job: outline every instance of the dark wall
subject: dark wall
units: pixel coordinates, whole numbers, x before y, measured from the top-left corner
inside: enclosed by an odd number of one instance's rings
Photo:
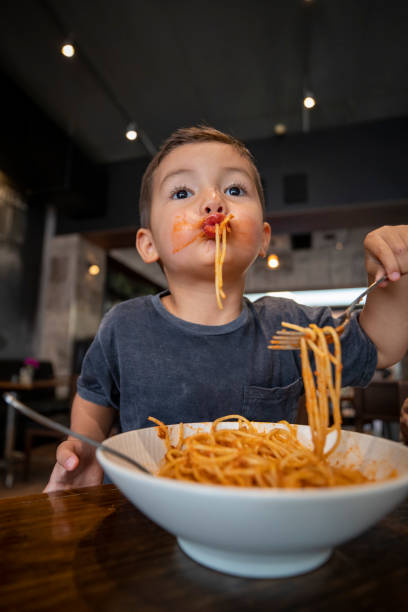
[[[112,229],[139,225],[139,217],[138,204],[140,185],[143,173],[149,161],[150,160],[146,158],[106,165],[107,185],[107,204],[105,214],[92,218],[84,216],[81,220],[65,214],[59,214],[57,232],[59,234]]]
[[[16,84],[8,75],[0,72],[0,86],[2,105],[2,112],[0,116],[0,167],[21,189],[31,206],[53,204],[63,212],[77,217],[103,215],[105,211],[106,197],[106,172],[104,166],[93,162],[67,135],[64,131],[51,120]]]
[[[310,207],[324,207],[332,205],[362,203],[403,198],[408,196],[408,117],[379,122],[362,124],[317,132],[288,135],[268,140],[250,143],[250,148],[255,156],[262,176],[266,184],[268,211]],[[289,188],[291,176],[305,174],[306,190],[306,201],[289,204],[285,203],[284,177],[289,175]]]
[[[310,133],[294,134],[248,143],[249,148],[255,156],[265,187],[268,212],[301,210],[345,204],[361,204],[408,197],[408,118],[401,118]],[[108,175],[107,206],[105,214],[98,218],[77,220],[66,217],[59,217],[58,233],[64,233],[136,226],[140,223],[137,206],[141,177],[149,160],[141,159],[108,165],[107,169]],[[296,200],[290,204],[286,201],[293,192]]]

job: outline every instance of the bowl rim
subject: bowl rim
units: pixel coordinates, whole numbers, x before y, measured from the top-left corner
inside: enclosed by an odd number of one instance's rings
[[[366,496],[367,495],[376,495],[380,492],[390,491],[406,487],[408,492],[408,473],[381,481],[356,485],[343,485],[335,487],[307,488],[268,488],[246,487],[227,485],[222,486],[177,480],[166,477],[160,477],[142,472],[133,467],[113,461],[111,456],[100,446],[96,451],[96,457],[103,467],[104,461],[115,470],[125,476],[132,475],[136,480],[176,492],[188,491],[195,495],[203,495],[208,496],[209,492],[217,497],[231,497],[232,492],[235,498],[243,498],[248,499],[252,498],[281,500],[296,499],[308,500]],[[109,441],[132,433],[155,428],[151,426],[119,433],[105,440],[103,444],[109,445]],[[387,445],[400,443],[380,437],[381,441]],[[347,433],[373,438],[368,434],[342,430]],[[203,425],[210,422],[206,421],[195,423],[184,423],[184,425]],[[408,446],[401,445],[400,447],[404,452],[408,453]],[[309,425],[296,425],[303,429],[309,429]],[[168,426],[178,426],[179,422]]]

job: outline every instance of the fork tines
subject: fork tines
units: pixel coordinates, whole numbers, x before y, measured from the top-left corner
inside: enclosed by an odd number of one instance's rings
[[[290,337],[280,336],[274,335],[270,342],[268,349],[291,350],[295,350],[300,348],[300,343],[301,333],[295,337]]]
[[[289,336],[299,338],[305,335],[304,332],[294,330],[290,330],[282,329],[277,331],[274,337],[277,336]]]

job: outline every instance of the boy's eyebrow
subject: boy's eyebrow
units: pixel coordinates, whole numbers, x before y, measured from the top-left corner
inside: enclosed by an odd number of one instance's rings
[[[185,168],[187,169],[178,169],[174,171],[170,172],[163,178],[161,182],[160,187],[162,187],[165,182],[169,179],[177,175],[185,173],[192,173],[196,172],[192,169]],[[222,170],[228,172],[240,172],[246,174],[249,179],[253,181],[253,176],[245,168],[241,167],[223,167]]]
[[[222,169],[228,172],[238,172],[246,174],[249,179],[253,181],[253,177],[249,171],[242,167],[225,167]]]
[[[160,184],[160,189],[166,181],[176,175],[186,173],[192,173],[195,171],[191,169],[177,169],[177,170],[170,172],[163,178]]]

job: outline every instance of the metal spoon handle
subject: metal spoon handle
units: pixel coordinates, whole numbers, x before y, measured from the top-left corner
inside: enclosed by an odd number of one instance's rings
[[[13,393],[4,393],[3,398],[7,404],[18,410],[26,416],[40,424],[68,435],[75,437],[88,444],[97,448],[100,448],[107,452],[128,462],[142,471],[151,475],[151,472],[142,465],[130,457],[102,443],[96,441],[72,430],[36,412],[18,400]]]

